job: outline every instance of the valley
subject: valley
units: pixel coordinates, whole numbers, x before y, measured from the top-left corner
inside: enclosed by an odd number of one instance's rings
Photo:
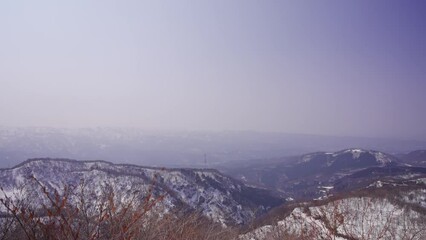
[[[1,194],[2,204],[0,208],[4,221],[10,218],[10,206],[23,206],[42,215],[49,203],[49,199],[66,199],[71,206],[80,206],[83,195],[94,217],[97,212],[96,207],[105,204],[105,197],[109,197],[114,204],[119,206],[125,203],[151,203],[152,213],[159,214],[158,219],[163,219],[164,214],[170,214],[178,219],[196,213],[222,228],[235,230],[233,236],[243,240],[266,239],[280,239],[284,236],[290,239],[335,239],[387,239],[391,236],[397,236],[396,239],[422,239],[426,233],[426,169],[422,165],[417,153],[407,153],[404,158],[377,151],[351,148],[335,152],[320,152],[305,154],[298,157],[289,157],[279,161],[250,164],[240,168],[232,167],[220,170],[201,168],[169,168],[149,167],[127,164],[116,164],[104,161],[81,161],[66,159],[42,158],[30,159],[11,168],[0,169]],[[415,155],[414,159],[408,157]]]

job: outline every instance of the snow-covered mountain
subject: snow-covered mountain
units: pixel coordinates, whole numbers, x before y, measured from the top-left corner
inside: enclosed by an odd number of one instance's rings
[[[247,233],[240,236],[240,240],[258,240],[267,239],[271,240],[280,239],[334,239],[338,240],[361,239],[393,239],[400,240],[407,239],[420,240],[426,238],[426,191],[424,183],[421,187],[417,186],[411,189],[407,188],[403,190],[394,188],[390,191],[373,190],[369,192],[365,191],[361,194],[349,195],[324,201],[303,203],[295,207],[287,213],[283,213],[277,221],[258,227]]]
[[[265,210],[283,203],[282,199],[265,190],[246,186],[240,182],[226,176],[213,169],[165,169],[144,167],[132,165],[122,165],[101,161],[79,161],[63,159],[31,159],[13,168],[0,170],[0,184],[4,194],[10,197],[20,197],[26,199],[41,199],[39,195],[44,193],[34,186],[34,178],[51,193],[55,190],[62,191],[64,186],[78,186],[84,179],[84,184],[90,191],[94,200],[100,197],[104,188],[112,188],[115,196],[123,201],[134,196],[135,192],[145,195],[153,188],[153,193],[158,196],[164,195],[161,205],[167,210],[178,208],[192,209],[197,211],[217,222],[224,224],[242,224],[246,223]],[[42,203],[35,201],[29,203],[36,207]]]
[[[398,178],[400,176],[419,175],[424,175],[426,169],[407,166],[406,164],[402,163],[395,157],[387,153],[371,150],[367,150],[351,148],[335,152],[319,152],[306,154],[294,159],[293,162],[280,162],[266,165],[258,164],[241,168],[232,169],[227,172],[247,183],[281,191],[287,197],[295,199],[303,199],[307,200],[326,196],[331,193],[338,191],[346,191],[364,187],[381,178],[386,177]]]
[[[288,184],[281,188],[280,196],[264,188],[250,187],[213,169],[165,168],[147,167],[124,164],[115,164],[104,161],[80,161],[65,159],[31,159],[12,168],[0,170],[0,217],[6,213],[4,202],[15,201],[19,204],[34,209],[45,209],[49,204],[46,193],[52,194],[56,191],[63,196],[72,188],[75,194],[66,200],[78,204],[80,188],[89,204],[84,205],[95,211],[100,205],[111,197],[115,203],[127,203],[133,199],[142,202],[149,196],[159,200],[155,206],[155,214],[172,213],[176,216],[187,211],[195,211],[224,226],[239,225],[252,229],[239,237],[243,240],[262,239],[348,239],[424,239],[426,232],[426,168],[410,166],[398,163],[396,158],[385,153],[375,151],[356,149],[348,149],[333,153],[315,153],[304,155],[294,161],[292,165],[281,168],[274,166],[265,169],[262,176],[281,181],[276,184]],[[283,174],[285,178],[274,178],[273,174]],[[309,196],[305,202],[301,196]]]
[[[375,166],[377,165],[384,166],[391,163],[396,161],[396,158],[391,155],[382,152],[370,150],[356,149],[347,149],[338,152],[330,153],[323,153],[325,152],[307,154],[302,156],[299,162],[300,164],[307,163],[311,163],[320,164],[321,167],[325,167],[335,169],[351,168],[355,168],[369,166]]]

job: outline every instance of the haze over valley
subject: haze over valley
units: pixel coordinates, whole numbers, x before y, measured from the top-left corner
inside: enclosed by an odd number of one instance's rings
[[[296,239],[309,240],[426,239],[426,27],[426,3],[422,1],[242,1],[121,1],[107,0],[83,1],[18,0],[0,2],[0,239],[11,240],[25,239],[158,240],[261,240]]]

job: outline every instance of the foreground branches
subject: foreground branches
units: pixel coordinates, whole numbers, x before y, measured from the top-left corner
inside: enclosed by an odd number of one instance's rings
[[[20,195],[17,191],[11,194],[1,189],[3,196],[0,200],[1,209],[4,213],[0,219],[0,239],[26,239],[30,240],[43,239],[68,239],[72,240],[83,239],[97,240],[106,239],[115,239],[119,240],[142,239],[162,240],[205,239],[211,240],[222,239],[233,239],[236,235],[233,230],[213,223],[199,214],[187,211],[178,211],[172,212],[164,208],[164,195],[154,194],[155,180],[147,190],[134,190],[125,194],[118,193],[112,186],[106,183],[101,189],[92,189],[83,181],[77,186],[64,185],[61,189],[48,189],[35,178],[31,177],[29,184],[25,188],[31,190],[31,195]]]

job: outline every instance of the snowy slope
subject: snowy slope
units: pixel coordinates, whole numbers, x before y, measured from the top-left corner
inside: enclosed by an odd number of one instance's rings
[[[201,212],[215,221],[225,224],[242,224],[254,218],[257,213],[261,213],[271,207],[282,203],[281,199],[264,190],[252,188],[221,174],[217,170],[201,169],[164,169],[143,167],[132,165],[118,165],[101,161],[79,161],[60,159],[34,159],[25,162],[13,168],[0,170],[0,182],[5,194],[9,196],[19,196],[29,199],[41,199],[36,195],[40,193],[35,186],[34,180],[29,179],[29,176],[33,176],[52,193],[55,189],[60,192],[64,185],[77,186],[83,181],[92,194],[95,201],[107,187],[113,189],[116,198],[122,201],[133,197],[135,192],[140,193],[140,198],[147,194],[150,188],[154,188],[153,192],[156,196],[165,195],[164,199],[161,203],[166,209],[185,208],[193,209]],[[41,204],[36,201],[31,203],[35,206]]]
[[[326,153],[322,152],[303,155],[298,163],[311,163],[315,162],[319,163],[322,167],[326,167],[335,169],[354,168],[364,167],[371,166],[384,166],[391,163],[396,161],[396,158],[388,154],[381,152],[372,150],[368,150],[353,148],[331,153]]]
[[[299,200],[303,199],[307,200],[326,196],[330,193],[333,194],[338,191],[354,190],[350,187],[358,188],[367,186],[371,181],[376,180],[376,172],[380,172],[380,177],[389,173],[407,171],[411,171],[409,168],[401,169],[408,166],[399,163],[397,158],[389,154],[377,151],[352,148],[334,152],[318,152],[306,154],[299,157],[291,162],[280,162],[272,164],[258,164],[241,168],[232,169],[227,172],[249,184],[279,190],[287,197]],[[350,176],[362,171],[363,175]],[[348,177],[350,181],[346,181]]]
[[[267,225],[240,236],[241,240],[280,239],[291,236],[297,239],[371,239],[426,239],[426,216],[420,212],[407,207],[403,207],[385,198],[359,197],[348,198],[336,200],[320,206],[300,207],[296,208],[286,217],[273,225]]]

